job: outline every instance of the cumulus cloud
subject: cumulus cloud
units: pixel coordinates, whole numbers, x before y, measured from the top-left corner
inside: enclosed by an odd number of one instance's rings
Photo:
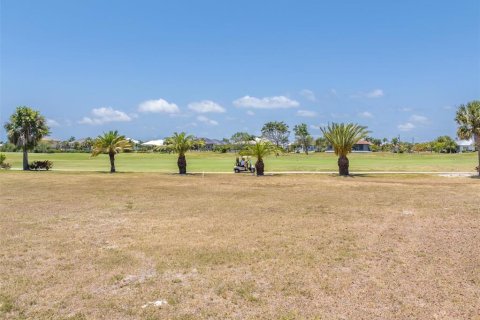
[[[304,89],[300,91],[300,95],[304,97],[306,99],[310,101],[316,101],[316,97],[313,91],[306,89]]]
[[[396,127],[401,131],[410,131],[414,129],[415,127],[416,126],[412,123],[410,122],[406,122],[408,123],[400,124]]]
[[[374,117],[373,114],[367,111],[362,112],[358,113],[358,116],[362,118],[372,118]]]
[[[144,113],[163,113],[172,114],[179,113],[180,111],[178,106],[163,99],[160,99],[156,100],[148,100],[141,103],[138,107],[138,111]]]
[[[223,113],[227,110],[220,105],[213,101],[209,100],[202,100],[204,101],[197,102],[193,102],[188,105],[188,108],[193,111],[199,113]]]
[[[232,102],[238,107],[242,107],[264,109],[279,109],[294,108],[300,106],[299,102],[288,98],[284,96],[278,96],[259,98],[249,96],[245,96]]]
[[[314,117],[318,114],[316,112],[308,110],[298,110],[296,114],[298,115],[296,116],[307,117]]]
[[[210,125],[216,125],[220,124],[216,121],[208,118],[205,116],[201,115],[197,117],[197,120],[200,122]]]
[[[415,115],[415,114],[411,116],[409,120],[412,122],[415,122],[421,124],[426,124],[430,121],[429,120],[427,117],[419,115]]]
[[[80,124],[99,125],[106,123],[113,122],[127,122],[133,119],[123,111],[115,110],[110,107],[103,107],[101,108],[94,108],[91,112],[92,117],[83,117],[79,122]]]
[[[46,119],[47,126],[52,127],[58,127],[60,126],[59,122],[55,121],[57,120],[51,119]]]

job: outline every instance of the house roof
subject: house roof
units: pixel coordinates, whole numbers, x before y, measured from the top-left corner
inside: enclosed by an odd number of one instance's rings
[[[164,140],[162,139],[158,139],[160,140],[154,140],[148,141],[142,144],[143,145],[159,146],[163,146],[164,144]]]
[[[372,143],[363,139],[360,140],[355,144],[360,145],[372,145]]]
[[[205,144],[219,145],[223,145],[225,143],[217,139],[201,138],[200,139],[204,140]]]

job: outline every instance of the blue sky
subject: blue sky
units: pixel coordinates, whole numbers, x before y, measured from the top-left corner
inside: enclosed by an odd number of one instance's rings
[[[272,120],[285,121],[291,126],[304,122],[310,126],[312,135],[319,135],[318,126],[331,122],[357,122],[368,126],[373,136],[389,138],[400,135],[403,140],[427,140],[443,134],[455,135],[455,106],[480,97],[480,4],[478,0],[446,1],[161,1],[48,1],[1,0],[0,5],[1,48],[0,119],[3,124],[18,105],[28,105],[40,110],[49,120],[54,138],[95,136],[107,130],[116,129],[127,136],[139,139],[163,138],[178,130],[212,138],[228,137],[238,130],[258,134],[264,122]],[[6,139],[3,130],[0,139]]]

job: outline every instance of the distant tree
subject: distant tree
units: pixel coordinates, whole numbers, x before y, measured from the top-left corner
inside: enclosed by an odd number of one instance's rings
[[[74,142],[76,140],[74,136],[72,136],[66,141],[70,142]]]
[[[28,157],[28,151],[33,149],[43,137],[49,134],[49,127],[47,126],[45,118],[38,111],[26,106],[21,106],[16,108],[16,111],[11,116],[8,122],[4,126],[7,132],[7,136],[9,141],[17,146],[22,148],[23,152],[23,170],[29,170]]]
[[[478,161],[479,165],[477,168],[480,177],[480,100],[475,100],[470,102],[465,105],[460,105],[457,111],[455,120],[459,126],[457,130],[457,134],[459,138],[467,140],[473,138],[477,148],[478,154]]]
[[[315,145],[318,151],[321,152],[325,152],[328,147],[328,142],[324,137],[320,137],[315,140]]]
[[[261,130],[262,136],[270,141],[275,144],[277,148],[281,146],[285,146],[288,142],[288,138],[290,133],[288,125],[284,122],[273,121],[265,123]]]
[[[333,123],[321,129],[322,133],[329,143],[333,146],[335,154],[339,156],[338,162],[339,174],[343,176],[349,175],[349,161],[347,156],[352,150],[353,145],[357,143],[361,139],[365,138],[368,133],[367,127],[356,124]]]
[[[311,144],[313,139],[310,135],[307,125],[305,123],[301,123],[303,124],[295,125],[294,130],[296,140],[299,145],[301,145],[304,150],[305,154],[309,155],[308,154],[308,148]]]
[[[455,153],[457,149],[457,145],[456,143],[451,137],[447,136],[440,136],[432,142],[432,147],[435,152],[442,153]]]
[[[247,144],[251,141],[255,139],[255,136],[250,134],[246,132],[238,132],[234,134],[233,134],[231,138],[230,137],[230,142],[239,149],[241,149]]]
[[[82,143],[81,142],[81,147],[82,149],[90,151],[93,145],[94,141],[95,140],[90,137],[86,137]]]
[[[274,144],[269,141],[267,141],[260,139],[256,139],[255,144],[250,144],[245,147],[240,153],[241,155],[254,156],[257,160],[255,164],[256,172],[257,176],[264,176],[264,164],[263,159],[270,154],[276,153],[280,150]]]
[[[185,155],[188,151],[192,149],[196,141],[192,135],[188,135],[184,132],[179,133],[175,132],[173,135],[165,140],[166,147],[171,151],[178,154],[177,165],[179,169],[179,174],[187,174],[187,163]]]
[[[94,142],[92,152],[92,157],[105,153],[109,155],[110,163],[111,167],[110,172],[115,173],[116,172],[115,163],[115,155],[122,151],[131,149],[131,144],[123,135],[119,135],[117,130],[114,131],[110,131],[98,136]]]

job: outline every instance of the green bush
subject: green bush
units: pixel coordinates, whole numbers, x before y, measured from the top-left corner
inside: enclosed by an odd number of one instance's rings
[[[34,161],[31,163],[29,165],[30,170],[47,170],[47,171],[53,167],[53,162],[48,160],[44,160],[46,161]]]
[[[11,165],[10,164],[5,162],[6,158],[6,157],[4,154],[0,154],[0,169],[10,169],[11,167]]]

